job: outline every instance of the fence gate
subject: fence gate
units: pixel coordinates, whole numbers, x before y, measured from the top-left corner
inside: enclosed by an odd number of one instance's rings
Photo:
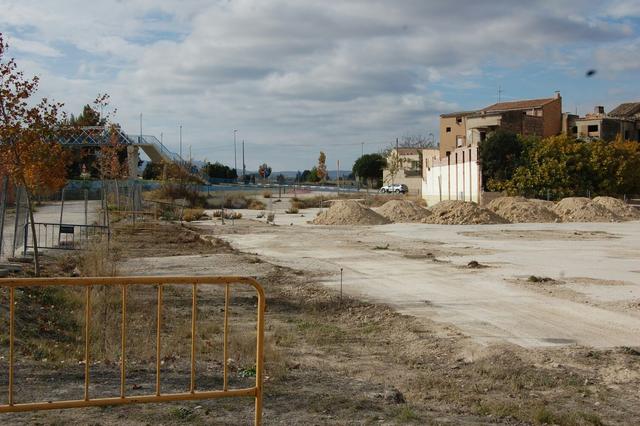
[[[5,288],[9,289],[8,307],[0,305],[0,311],[8,308],[9,314],[8,341],[9,345],[8,366],[8,404],[0,404],[0,422],[2,422],[2,413],[143,403],[157,403],[177,401],[238,397],[253,397],[255,405],[255,425],[261,424],[262,412],[262,399],[265,295],[262,287],[255,279],[248,277],[230,277],[214,276],[172,277],[163,277],[37,278],[29,279],[0,279],[0,289]],[[20,304],[16,304],[15,293],[16,289],[31,287],[56,287],[54,286],[77,287],[84,289],[84,398],[75,400],[61,400],[19,403],[15,403],[14,386],[15,353],[14,344],[16,339],[15,312],[21,308]],[[121,336],[120,388],[118,394],[108,397],[93,398],[90,392],[90,341],[92,322],[91,298],[93,287],[121,288],[121,316],[120,320]],[[156,287],[156,353],[155,392],[143,395],[126,395],[126,371],[127,305],[128,289],[132,286]],[[189,388],[186,392],[170,393],[162,393],[161,368],[161,327],[163,323],[163,288],[168,285],[191,286],[191,335]],[[223,347],[223,382],[222,389],[196,390],[197,294],[197,289],[202,286],[216,286],[224,288]],[[249,286],[255,290],[257,297],[255,357],[255,384],[251,387],[229,389],[227,359],[229,343],[230,296],[232,287]],[[4,334],[7,330],[0,330]]]

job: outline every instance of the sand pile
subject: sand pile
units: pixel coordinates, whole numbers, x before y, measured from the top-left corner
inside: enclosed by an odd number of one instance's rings
[[[451,200],[444,200],[430,208],[432,215],[423,220],[424,223],[457,225],[460,224],[498,224],[509,223],[508,221],[490,210],[480,207],[476,203]]]
[[[420,206],[415,202],[407,200],[392,200],[387,202],[375,211],[393,222],[403,223],[416,222],[420,222],[424,219],[432,214],[429,210]]]
[[[563,199],[557,203],[554,209],[555,213],[565,222],[606,222],[617,221],[621,219],[618,215],[614,213],[601,204],[584,197],[569,197]]]
[[[377,225],[391,223],[388,219],[368,208],[365,208],[356,201],[350,200],[342,200],[332,203],[331,207],[325,210],[316,217],[311,223],[321,225]]]
[[[554,211],[554,202],[535,199],[529,199],[522,197],[501,197],[491,201],[487,207],[490,210],[513,223],[537,223],[556,222],[561,221],[559,217]]]
[[[623,220],[636,220],[640,219],[640,209],[635,208],[630,206],[623,201],[619,199],[611,197],[601,196],[597,196],[591,202],[602,206],[618,217]]]

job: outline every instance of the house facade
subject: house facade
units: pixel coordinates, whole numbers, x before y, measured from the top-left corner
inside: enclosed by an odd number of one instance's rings
[[[575,125],[572,129],[571,135],[584,139],[601,139],[607,141],[612,141],[619,137],[633,141],[640,142],[640,102],[626,103],[620,105],[608,113],[605,113],[603,106],[596,106],[593,113],[584,116],[575,120]]]
[[[556,92],[554,96],[550,98],[523,100],[497,103],[475,111],[467,111],[445,114],[440,116],[440,154],[442,158],[459,148],[478,146],[493,130],[501,129],[524,135],[539,136],[544,137],[556,135],[562,132],[563,126],[562,101],[560,93]]]

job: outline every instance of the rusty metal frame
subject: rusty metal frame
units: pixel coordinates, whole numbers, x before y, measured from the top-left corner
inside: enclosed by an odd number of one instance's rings
[[[262,417],[264,354],[264,329],[265,295],[262,287],[254,278],[237,276],[199,276],[195,277],[156,276],[152,277],[121,277],[0,279],[0,288],[9,287],[9,339],[8,404],[0,404],[0,413],[116,405],[210,399],[232,397],[253,397],[255,401],[255,425],[261,424]],[[15,319],[16,304],[15,299],[15,289],[20,287],[60,286],[85,287],[85,319],[84,336],[85,344],[84,399],[22,403],[14,403]],[[121,287],[121,379],[119,396],[98,398],[91,398],[89,389],[91,313],[91,294],[93,286]],[[126,396],[126,325],[128,286],[157,286],[156,355],[156,385],[154,394],[130,396]],[[161,335],[163,296],[163,285],[192,285],[190,385],[186,393],[161,393]],[[196,361],[197,291],[199,285],[213,285],[224,286],[225,309],[224,313],[223,354],[223,390],[196,391]],[[255,386],[248,388],[228,389],[228,367],[227,363],[229,307],[231,289],[232,285],[246,285],[254,288],[257,294],[256,355],[256,375]]]

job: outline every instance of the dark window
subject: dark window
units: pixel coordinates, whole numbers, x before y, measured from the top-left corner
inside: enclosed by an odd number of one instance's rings
[[[578,128],[577,126],[573,126],[571,129],[572,134],[576,134],[578,132]]]
[[[446,132],[449,133],[451,132],[451,127],[446,127]]]
[[[462,118],[458,117],[456,119],[456,123],[459,124],[463,123],[462,122]]]
[[[588,125],[587,130],[589,133],[594,132],[598,132],[599,125]]]

